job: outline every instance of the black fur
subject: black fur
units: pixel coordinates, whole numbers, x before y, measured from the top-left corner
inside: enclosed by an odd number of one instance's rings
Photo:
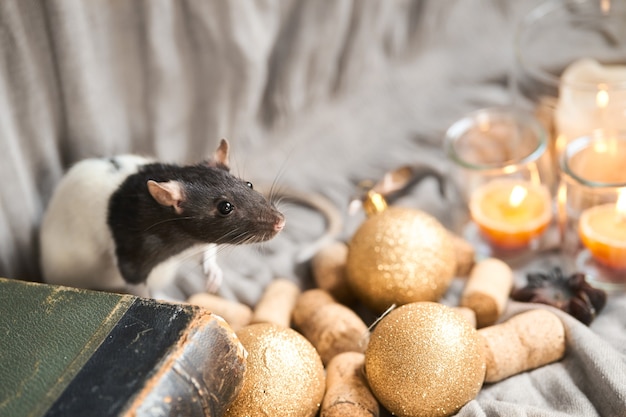
[[[159,263],[198,243],[222,243],[235,244],[264,241],[278,234],[277,224],[282,224],[283,216],[259,193],[253,190],[250,184],[231,175],[225,165],[203,164],[183,166],[156,163],[146,165],[138,172],[128,177],[110,198],[107,221],[113,237],[118,267],[123,278],[133,284],[144,282],[153,268]],[[174,180],[182,184],[183,200],[180,205],[182,211],[179,215],[173,207],[164,206],[155,201],[149,192],[147,184],[149,180],[164,182]],[[222,214],[218,207],[225,200],[233,206],[233,211],[226,215]]]

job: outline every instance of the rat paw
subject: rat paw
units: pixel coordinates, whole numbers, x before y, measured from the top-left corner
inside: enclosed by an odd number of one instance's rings
[[[223,273],[221,269],[216,265],[206,272],[206,277],[207,279],[205,287],[206,292],[214,294],[218,291],[222,283],[223,279]]]

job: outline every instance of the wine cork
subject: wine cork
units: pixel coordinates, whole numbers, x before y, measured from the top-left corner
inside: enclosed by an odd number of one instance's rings
[[[187,303],[202,307],[223,318],[231,327],[235,331],[236,331],[249,324],[252,317],[252,309],[246,305],[238,302],[225,299],[219,296],[207,293],[197,293],[188,298]]]
[[[367,327],[361,318],[351,309],[335,301],[325,290],[313,289],[304,292],[299,296],[293,311],[293,324],[311,343],[317,350],[325,365],[337,354],[350,351],[363,352],[366,346],[364,339],[369,333]]]
[[[311,264],[313,277],[317,287],[326,291],[330,294],[339,302],[345,304],[350,304],[356,299],[348,283],[346,276],[345,267],[348,254],[348,246],[343,242],[335,241],[321,248],[312,259]]]
[[[291,321],[291,315],[297,299],[300,293],[300,289],[296,283],[287,279],[283,279],[279,278],[272,281],[266,288],[261,298],[257,304],[252,314],[251,323],[273,323],[283,327],[289,328]]]
[[[326,391],[321,408],[320,417],[378,417],[380,413],[380,407],[378,402],[371,391],[363,373],[365,357],[363,353],[353,352],[345,352],[335,356],[328,364],[326,368]]]
[[[477,323],[476,322],[476,316],[475,311],[467,307],[451,307],[453,311],[454,311],[462,317],[474,328],[476,328]]]
[[[535,309],[517,315],[503,323],[478,330],[478,333],[485,339],[486,369],[485,382],[491,383],[500,381],[513,375],[542,366],[561,359],[565,352],[565,332],[561,320],[552,312],[542,309]]]
[[[470,273],[475,264],[475,249],[468,241],[453,233],[449,233],[454,249],[457,262],[455,276],[460,277],[467,277]]]
[[[494,324],[502,314],[506,306],[513,283],[513,273],[510,267],[501,260],[493,258],[488,258],[477,263],[473,268],[467,281],[460,300],[460,306],[469,308],[475,311],[477,326],[479,328]]]
[[[302,322],[312,315],[324,305],[335,303],[335,299],[326,291],[321,289],[311,289],[301,293],[297,299],[292,315],[293,322]]]

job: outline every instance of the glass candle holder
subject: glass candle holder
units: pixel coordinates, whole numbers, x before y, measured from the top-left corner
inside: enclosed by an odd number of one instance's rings
[[[548,0],[532,10],[519,24],[516,32],[514,49],[516,57],[510,79],[511,90],[514,106],[534,113],[548,133],[548,147],[556,167],[566,143],[576,137],[593,134],[596,130],[626,131],[626,119],[623,113],[626,107],[626,2],[612,0]]]
[[[569,269],[584,272],[592,284],[607,290],[626,289],[626,133],[618,134],[603,132],[595,135],[578,138],[568,144],[563,154],[561,162],[561,183],[558,196],[562,245],[562,251],[568,262]]]
[[[444,142],[445,151],[451,163],[449,176],[452,200],[459,206],[455,211],[459,213],[453,228],[473,245],[479,257],[493,256],[510,259],[539,248],[544,235],[551,223],[553,209],[550,186],[554,179],[551,162],[547,153],[546,134],[540,124],[530,115],[506,108],[487,108],[471,113],[455,123],[447,130]]]

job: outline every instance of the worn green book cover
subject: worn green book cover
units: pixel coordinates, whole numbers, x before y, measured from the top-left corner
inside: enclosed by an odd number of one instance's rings
[[[239,392],[245,368],[245,352],[229,326],[220,318],[203,309],[185,304],[168,303],[126,295],[69,288],[0,278],[0,417],[79,416],[172,416],[176,415],[219,416]]]

